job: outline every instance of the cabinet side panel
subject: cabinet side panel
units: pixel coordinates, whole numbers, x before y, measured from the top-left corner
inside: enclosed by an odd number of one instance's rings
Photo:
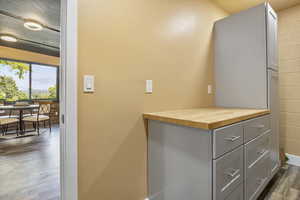
[[[191,200],[208,199],[212,199],[212,136],[210,132],[198,129],[174,125],[150,120],[149,122],[148,155],[148,170],[149,200],[181,200],[186,199]]]
[[[271,111],[271,119],[270,121],[272,133],[271,154],[272,169],[271,174],[275,174],[278,170],[280,166],[279,147],[279,97],[278,80],[279,82],[278,72],[275,72],[271,70],[268,70],[269,84],[269,93],[270,99],[269,97],[270,104],[269,102],[270,107],[269,108]]]
[[[214,49],[215,53],[215,59],[216,103],[217,106],[230,107],[263,108],[267,108],[267,72],[266,41],[266,28],[265,3],[259,6],[228,17],[215,23],[214,37],[215,37]]]

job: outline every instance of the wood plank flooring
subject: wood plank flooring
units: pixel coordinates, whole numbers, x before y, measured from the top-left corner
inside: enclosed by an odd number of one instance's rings
[[[27,137],[8,140],[0,142],[0,200],[59,200],[59,131],[58,127],[54,127],[51,135],[47,129],[43,129],[40,136]],[[270,183],[267,188],[260,197],[259,200],[300,200],[300,167],[285,165],[279,172]]]
[[[266,189],[260,197],[259,200],[300,200],[300,167],[289,165],[285,165],[287,166],[282,167],[275,177],[274,178],[267,187]]]
[[[0,142],[0,200],[59,200],[59,190],[60,192],[59,183],[59,131],[58,127],[53,127],[52,133],[50,134],[48,129],[42,129],[40,136],[24,137]]]

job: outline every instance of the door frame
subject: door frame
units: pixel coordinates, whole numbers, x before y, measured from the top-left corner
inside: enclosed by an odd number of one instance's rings
[[[78,178],[77,143],[77,0],[61,0],[61,48],[60,59],[61,63],[60,68],[60,131],[60,200],[78,200]]]

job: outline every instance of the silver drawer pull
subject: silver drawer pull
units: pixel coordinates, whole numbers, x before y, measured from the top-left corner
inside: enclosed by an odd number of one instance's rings
[[[265,128],[265,125],[261,124],[261,125],[252,126],[252,128],[262,129]]]
[[[239,139],[240,138],[242,137],[240,136],[231,136],[233,137],[225,138],[225,140],[226,140],[234,142],[235,141]]]
[[[238,173],[239,175],[240,170],[238,169],[230,169],[230,172],[229,169],[227,173],[226,171],[225,174],[231,177],[235,177]]]
[[[257,152],[259,155],[263,155],[267,150],[263,149],[262,150]]]

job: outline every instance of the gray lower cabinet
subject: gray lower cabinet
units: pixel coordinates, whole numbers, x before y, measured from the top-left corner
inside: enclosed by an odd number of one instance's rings
[[[212,130],[206,130],[182,126],[153,120],[149,120],[148,125],[149,130],[148,141],[148,198],[151,200],[180,200],[184,199],[189,200],[254,200],[258,197],[272,177],[276,172],[272,171],[271,155],[272,137],[272,133],[270,129],[270,114],[260,117],[244,121],[238,123]]]

